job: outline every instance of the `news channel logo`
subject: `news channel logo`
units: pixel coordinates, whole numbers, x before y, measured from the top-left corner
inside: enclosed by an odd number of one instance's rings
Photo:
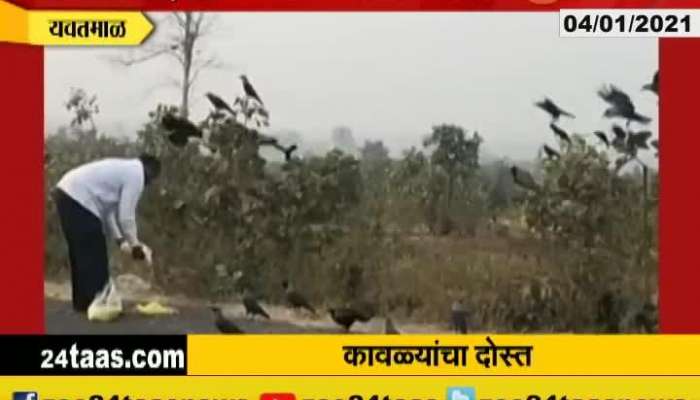
[[[475,389],[472,387],[449,387],[447,393],[447,400],[476,400]]]
[[[38,393],[36,392],[21,391],[19,391],[13,392],[13,395],[12,400],[39,400]]]

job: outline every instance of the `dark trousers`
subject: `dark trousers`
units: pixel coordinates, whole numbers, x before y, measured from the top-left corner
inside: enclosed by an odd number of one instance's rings
[[[73,308],[78,311],[86,311],[96,295],[102,290],[109,280],[109,271],[107,249],[102,223],[100,219],[60,189],[55,189],[53,195],[56,203],[62,229],[68,248],[71,270],[72,296]]]

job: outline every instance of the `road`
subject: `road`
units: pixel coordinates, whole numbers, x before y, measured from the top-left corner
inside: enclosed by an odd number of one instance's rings
[[[60,300],[49,299],[45,300],[46,321],[46,333],[51,334],[208,334],[219,333],[214,324],[213,314],[205,307],[178,307],[178,314],[171,316],[160,316],[156,317],[140,315],[133,311],[133,304],[125,304],[125,314],[115,321],[107,323],[93,322],[88,321],[85,315],[74,312],[69,302]],[[302,326],[279,320],[253,320],[243,317],[238,317],[234,314],[231,319],[245,332],[253,334],[272,333],[340,333],[341,330],[331,325],[325,326]]]

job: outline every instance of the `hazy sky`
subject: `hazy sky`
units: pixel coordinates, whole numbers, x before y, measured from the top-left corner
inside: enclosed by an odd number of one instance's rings
[[[193,94],[192,119],[204,118],[209,106],[202,94],[209,90],[231,100],[242,91],[237,76],[246,73],[271,111],[271,131],[298,130],[308,142],[328,142],[332,128],[338,125],[350,126],[359,144],[366,139],[382,139],[394,152],[419,143],[436,123],[453,123],[481,133],[487,153],[519,159],[531,159],[544,141],[553,142],[546,114],[533,107],[533,102],[547,95],[578,117],[574,120],[562,120],[562,127],[582,133],[611,126],[601,117],[606,105],[594,93],[603,83],[612,83],[629,92],[641,112],[655,119],[650,128],[657,133],[657,99],[653,94],[639,91],[659,66],[656,39],[560,39],[558,14],[530,13],[217,13],[217,27],[206,40],[205,48],[226,64],[224,69],[203,71]],[[114,135],[133,135],[159,101],[179,105],[179,93],[169,80],[181,76],[176,62],[163,58],[131,68],[116,67],[105,60],[105,56],[118,54],[122,49],[53,48],[45,50],[46,120],[48,133],[71,120],[63,105],[72,85],[96,94],[102,111],[96,121],[100,130]]]

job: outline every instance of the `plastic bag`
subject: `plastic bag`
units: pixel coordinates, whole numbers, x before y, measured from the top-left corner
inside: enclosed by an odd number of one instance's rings
[[[152,316],[168,315],[172,315],[177,314],[177,310],[171,307],[165,306],[156,301],[152,301],[149,303],[144,305],[142,304],[137,305],[137,311],[142,314]]]
[[[102,291],[97,294],[89,307],[87,312],[88,320],[93,321],[109,322],[115,319],[122,313],[123,309],[122,300],[116,289],[116,287],[112,279],[110,279]]]

